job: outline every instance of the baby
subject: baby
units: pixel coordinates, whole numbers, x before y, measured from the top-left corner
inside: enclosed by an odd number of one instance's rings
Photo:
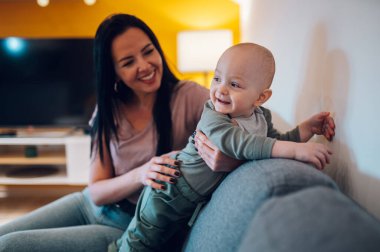
[[[243,43],[231,47],[223,53],[217,64],[210,91],[210,100],[205,104],[203,113],[197,127],[215,145],[225,154],[236,159],[247,160],[267,159],[272,157],[289,158],[311,163],[321,170],[328,161],[332,152],[322,144],[314,143],[305,143],[315,134],[323,134],[330,140],[334,134],[334,125],[329,113],[323,112],[316,115],[307,120],[294,129],[284,134],[280,134],[272,125],[270,110],[261,107],[272,95],[270,88],[275,71],[275,63],[272,53],[267,49],[259,45],[251,43]],[[227,174],[222,172],[213,172],[199,155],[194,145],[194,133],[189,139],[187,146],[173,157],[181,162],[180,170],[182,175],[175,184],[165,184],[165,190],[157,190],[146,186],[137,205],[135,216],[121,239],[117,241],[116,246],[119,251],[152,251],[159,250],[162,245],[187,222],[191,225],[202,206],[208,201],[210,196]]]

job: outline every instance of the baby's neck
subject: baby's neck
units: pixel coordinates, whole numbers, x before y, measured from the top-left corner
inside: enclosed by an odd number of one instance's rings
[[[255,108],[253,108],[250,112],[244,113],[240,114],[242,115],[237,115],[234,116],[230,114],[227,115],[231,118],[247,118],[251,117],[254,113],[255,112]]]

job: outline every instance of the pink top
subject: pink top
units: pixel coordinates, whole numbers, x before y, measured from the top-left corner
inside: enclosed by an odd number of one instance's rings
[[[139,132],[135,131],[126,118],[121,116],[118,122],[119,142],[113,140],[110,145],[112,158],[115,171],[115,176],[119,176],[149,161],[156,154],[157,139],[157,135],[153,120],[145,129]],[[187,81],[181,81],[174,90],[171,103],[173,130],[173,150],[179,150],[185,147],[189,136],[193,133],[200,118],[205,101],[209,98],[209,90],[193,82]]]

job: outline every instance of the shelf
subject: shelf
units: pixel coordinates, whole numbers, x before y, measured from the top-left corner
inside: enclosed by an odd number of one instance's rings
[[[24,148],[23,146],[6,147],[4,145],[0,152],[0,165],[46,165],[50,164],[55,165],[66,165],[66,160],[64,146],[60,147],[56,146],[49,149],[41,145],[37,150],[38,154],[36,157],[25,157]]]
[[[23,137],[1,137],[0,140],[0,144],[5,145],[62,145],[66,143],[66,139],[61,137],[55,138],[47,138],[29,137],[31,138]]]
[[[86,185],[88,182],[90,162],[90,151],[91,141],[90,136],[75,133],[64,136],[59,136],[46,132],[41,132],[42,136],[17,137],[0,137],[0,185]],[[42,172],[48,170],[49,167],[53,168],[49,171],[54,171],[54,168],[59,167],[55,172],[45,174]],[[19,168],[24,174],[14,176]]]
[[[71,183],[67,177],[67,175],[65,169],[59,169],[55,170],[56,172],[47,176],[37,176],[32,178],[30,177],[23,177],[17,176],[13,177],[9,175],[9,174],[17,168],[13,167],[1,167],[0,170],[0,184],[3,185],[66,185]],[[29,168],[32,169],[34,168]],[[76,183],[79,184],[81,183]]]
[[[51,164],[58,165],[62,165],[66,164],[66,160],[65,156],[59,157],[54,156],[48,157],[27,158],[14,155],[14,156],[0,157],[0,165],[46,165]]]

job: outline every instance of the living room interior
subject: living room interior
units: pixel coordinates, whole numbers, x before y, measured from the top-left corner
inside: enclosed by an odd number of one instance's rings
[[[266,105],[273,113],[273,120],[278,129],[285,131],[305,118],[319,111],[330,111],[336,123],[336,135],[331,143],[317,136],[312,140],[328,145],[333,151],[332,161],[323,172],[333,178],[343,193],[347,195],[379,220],[380,218],[380,169],[375,158],[378,150],[380,122],[376,117],[377,111],[376,106],[380,104],[377,94],[380,77],[376,62],[380,57],[380,30],[376,27],[380,22],[380,2],[371,0],[359,1],[354,0],[318,1],[274,0],[200,0],[134,1],[98,0],[94,5],[86,5],[82,0],[53,0],[45,7],[41,7],[33,0],[0,0],[0,38],[15,37],[35,39],[93,38],[98,25],[107,15],[123,12],[133,14],[144,20],[155,32],[172,67],[180,78],[191,79],[207,87],[212,77],[212,70],[187,72],[181,72],[178,68],[177,36],[181,31],[196,30],[200,31],[215,30],[228,30],[232,32],[232,40],[234,44],[248,41],[264,45],[271,50],[276,60],[276,74],[272,85],[273,95],[271,99]],[[86,186],[86,169],[79,174],[74,174],[73,180],[43,182],[45,177],[36,182],[23,182],[22,178],[18,180],[0,180],[0,225],[69,192],[78,191]],[[85,167],[90,149],[78,155],[77,148],[84,149],[89,146],[89,136],[78,134],[67,140],[47,140],[36,144],[53,147],[53,151],[65,152],[64,160],[46,161],[68,168],[69,162],[76,162]],[[6,160],[9,148],[30,156],[22,163],[15,161],[17,165],[33,165],[33,148],[19,150],[14,139],[2,144],[0,139],[0,160]],[[8,161],[0,161],[0,169],[9,165]],[[18,144],[31,147],[34,140]],[[69,153],[77,153],[68,161]]]
[[[4,1],[0,1],[1,37],[4,42],[8,39],[23,38],[29,45],[30,49],[46,44],[45,47],[59,47],[58,43],[64,43],[68,44],[67,40],[76,40],[82,43],[91,43],[98,25],[106,17],[114,13],[131,13],[141,18],[150,25],[158,37],[168,60],[172,67],[181,78],[192,79],[203,85],[208,85],[211,75],[202,71],[188,71],[184,73],[179,72],[176,67],[177,55],[177,34],[182,31],[205,30],[228,30],[232,35],[235,42],[239,42],[239,7],[237,3],[232,1],[152,1],[148,2],[136,1],[126,1],[121,5],[119,1],[99,0],[91,5],[79,0],[63,1],[59,0],[51,1],[44,7],[39,5],[37,1]],[[90,139],[87,135],[72,138],[74,149],[68,150],[66,140],[52,139],[50,134],[66,134],[66,125],[55,125],[47,130],[46,125],[34,127],[25,120],[16,125],[18,139],[23,135],[28,137],[28,142],[16,143],[4,133],[0,151],[2,160],[1,165],[3,169],[0,185],[2,194],[1,201],[0,222],[4,223],[31,210],[47,203],[65,194],[83,189],[87,183]],[[88,57],[70,68],[80,68],[91,73],[84,74],[78,70],[70,70],[72,75],[81,75],[83,79],[93,82],[90,76],[84,78],[83,75],[93,75],[92,66],[85,62],[92,62],[92,53],[89,45],[77,45],[72,54],[82,55]],[[55,71],[68,72],[71,58],[66,54],[67,60],[61,58],[63,69]],[[93,92],[95,87],[93,83],[87,85],[81,90],[76,87],[74,92]],[[59,89],[47,91],[45,86],[43,96],[54,96],[55,92],[60,93]],[[22,108],[18,109],[13,106],[8,108],[14,114],[23,113]],[[75,153],[79,150],[82,153],[68,160],[71,153]],[[29,148],[33,141],[37,141],[37,149]],[[52,64],[43,62],[52,60],[40,59],[39,65]],[[25,96],[30,95],[33,90],[24,90]],[[34,102],[39,98],[23,97]],[[54,107],[55,102],[50,101],[50,107]],[[33,152],[38,152],[39,157],[33,156]],[[73,169],[69,169],[70,163],[74,163]],[[63,92],[54,99],[60,99]],[[210,9],[214,8],[215,12],[209,13]],[[221,16],[216,13],[228,13]],[[45,109],[43,104],[38,109]],[[46,99],[40,96],[40,101]],[[2,126],[4,132],[5,120]],[[10,129],[5,124],[5,130]],[[90,51],[85,54],[81,51]],[[51,66],[47,66],[51,72]],[[36,72],[41,70],[34,68]],[[16,91],[11,92],[16,95]]]

